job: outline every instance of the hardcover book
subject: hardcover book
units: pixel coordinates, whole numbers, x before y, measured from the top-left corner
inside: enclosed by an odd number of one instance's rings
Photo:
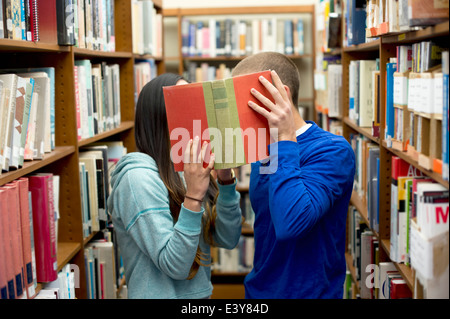
[[[189,140],[197,136],[203,141],[211,142],[211,150],[215,155],[215,169],[231,168],[268,158],[268,146],[270,142],[269,129],[267,119],[248,106],[248,101],[251,100],[261,105],[252,95],[250,89],[254,88],[269,98],[271,96],[258,79],[260,75],[271,80],[270,71],[264,71],[221,80],[208,81],[183,85],[176,85],[163,88],[169,130],[171,141],[171,158],[177,171],[182,171],[184,152]],[[209,155],[208,150],[204,162],[209,163]]]

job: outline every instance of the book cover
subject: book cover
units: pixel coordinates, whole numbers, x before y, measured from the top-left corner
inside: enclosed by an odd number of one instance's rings
[[[37,174],[28,176],[29,182],[29,190],[31,191],[33,218],[33,228],[35,239],[36,266],[37,282],[49,282],[57,279],[57,259],[55,230],[52,187],[52,173],[47,174]]]
[[[24,284],[23,277],[24,271],[23,267],[22,234],[20,212],[20,198],[18,185],[14,183],[8,183],[1,187],[9,192],[8,209],[6,212],[9,216],[9,224],[7,224],[9,228],[10,242],[12,255],[8,258],[11,258],[14,275],[15,287],[15,298],[19,299],[26,298],[24,294]]]
[[[7,102],[3,105],[2,120],[2,132],[0,132],[2,139],[0,142],[0,156],[2,160],[2,169],[8,172],[12,154],[12,138],[14,122],[15,107],[16,101],[16,94],[18,78],[17,74],[0,74],[0,80],[3,81],[3,86],[5,90],[5,102]]]
[[[39,41],[45,43],[58,44],[57,28],[56,3],[58,1],[52,0],[46,1],[38,1],[37,5],[39,32]]]
[[[393,272],[397,271],[397,270],[394,263],[392,262],[380,262],[378,266],[379,266],[379,285],[380,289],[378,291],[378,299],[388,299],[389,297],[389,285],[387,275],[388,272]]]
[[[393,279],[391,282],[391,291],[390,293],[391,299],[411,299],[412,297],[412,293],[404,279]]]
[[[0,287],[1,299],[15,299],[16,293],[13,262],[12,255],[13,254],[12,250],[10,234],[10,220],[9,214],[2,212],[7,212],[9,209],[9,204],[11,200],[10,196],[11,192],[7,189],[0,187],[0,206],[2,214],[0,214],[0,229],[2,230],[0,234],[0,254],[3,256],[0,259],[0,280]]]
[[[373,81],[372,72],[376,70],[376,60],[360,60],[359,79],[359,118],[358,125],[361,127],[372,127],[374,110],[373,103],[372,95],[373,85]]]
[[[419,183],[417,186],[417,193],[419,200],[417,210],[417,223],[423,233],[428,239],[449,231],[449,190],[442,185],[437,183]]]
[[[28,178],[24,177],[13,181],[13,183],[17,183],[19,190],[19,201],[21,225],[22,243],[23,256],[24,274],[24,286],[26,290],[27,296],[28,299],[32,299],[36,294],[35,286],[34,283],[35,263],[33,260],[32,243],[32,235],[31,229],[32,225],[30,222],[30,215],[28,189]]]
[[[266,96],[271,96],[258,80],[259,75],[271,80],[270,71],[265,71],[226,79],[183,85],[163,87],[169,131],[171,136],[171,156],[176,171],[182,171],[184,150],[188,142],[196,136],[200,138],[201,142],[206,141],[211,142],[211,151],[215,153],[215,169],[236,167],[263,159],[268,157],[267,148],[270,142],[269,130],[267,120],[248,106],[249,99],[259,104],[249,91],[254,88]],[[209,154],[206,155],[205,162],[209,163]]]
[[[393,97],[393,91],[394,87],[393,82],[394,78],[393,75],[396,70],[396,63],[387,63],[386,66],[386,104],[385,134],[385,138],[388,142],[388,146],[390,146],[391,141],[394,137],[394,126],[395,120],[394,116]]]

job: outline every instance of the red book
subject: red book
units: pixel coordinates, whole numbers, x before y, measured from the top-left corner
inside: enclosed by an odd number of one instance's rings
[[[19,190],[19,200],[20,211],[21,225],[22,241],[22,245],[24,272],[24,285],[26,289],[27,297],[28,299],[32,299],[36,295],[33,272],[35,271],[35,263],[33,262],[32,241],[32,233],[30,219],[33,216],[30,216],[31,212],[29,208],[28,184],[28,178],[23,177],[16,180],[12,183],[17,183]]]
[[[412,293],[407,284],[405,280],[401,279],[394,279],[391,281],[391,285],[390,290],[391,288],[390,295],[391,299],[408,299],[412,298]]]
[[[201,141],[211,141],[212,152],[216,155],[215,169],[230,168],[261,160],[268,157],[268,146],[270,142],[270,134],[267,119],[248,106],[248,101],[252,100],[260,105],[262,104],[252,96],[250,91],[253,87],[267,97],[272,97],[258,79],[261,75],[271,81],[270,71],[264,71],[221,80],[209,81],[184,85],[176,85],[163,88],[169,131],[171,138],[171,157],[176,171],[183,171],[183,164],[184,150],[190,139],[198,135]],[[209,162],[209,152],[207,152],[204,165]]]
[[[9,216],[9,225],[7,224],[10,229],[11,250],[12,254],[9,258],[12,258],[12,264],[14,273],[15,287],[15,298],[24,298],[24,289],[23,273],[24,275],[23,264],[22,239],[21,229],[20,208],[19,189],[17,184],[13,183],[8,183],[2,187],[9,192],[8,208],[7,212]]]
[[[8,299],[8,283],[10,278],[13,283],[13,277],[11,271],[11,277],[6,263],[11,262],[11,258],[9,258],[8,252],[8,248],[10,248],[9,234],[8,219],[8,215],[3,213],[8,211],[7,201],[8,199],[7,195],[6,190],[0,188],[0,247],[0,299]]]
[[[45,0],[43,1],[38,1],[37,4],[38,27],[39,41],[45,43],[58,44],[57,29],[56,3],[56,2],[61,0]]]
[[[37,282],[49,282],[57,279],[57,263],[56,242],[55,223],[54,219],[53,196],[52,192],[53,188],[52,173],[46,174],[38,174],[29,176],[29,189],[32,195],[33,227],[35,245]]]

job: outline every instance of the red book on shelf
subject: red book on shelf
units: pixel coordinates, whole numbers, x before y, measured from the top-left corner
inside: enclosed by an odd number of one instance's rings
[[[39,41],[45,43],[58,44],[57,29],[56,3],[56,1],[62,1],[60,0],[46,0],[44,1],[38,1],[36,5],[37,5],[38,26],[38,31]]]
[[[390,290],[391,288],[390,295],[391,299],[408,299],[412,298],[412,293],[404,279],[394,279],[391,281],[391,285]]]
[[[49,173],[47,174],[39,174],[28,176],[29,182],[29,189],[32,195],[33,227],[35,243],[37,282],[49,282],[57,279],[57,263],[56,242],[55,223],[53,201],[53,175]]]
[[[7,190],[0,188],[0,212],[2,212],[0,215],[0,299],[9,299],[9,293],[8,288],[11,288],[14,292],[14,279],[12,267],[11,252],[10,253],[11,248],[9,234],[9,221],[8,214],[4,213],[8,211],[8,202],[9,198],[7,192]],[[15,292],[13,295],[15,296]]]
[[[33,216],[30,216],[31,212],[29,208],[29,198],[28,193],[29,187],[28,178],[23,177],[16,180],[12,183],[17,183],[19,190],[19,197],[22,238],[22,244],[24,272],[24,285],[26,289],[27,297],[28,299],[32,299],[36,294],[34,282],[35,264],[33,256],[34,253],[32,249],[32,229],[31,231],[32,224],[30,219]]]
[[[8,208],[7,212],[9,216],[9,224],[7,224],[10,230],[11,250],[12,254],[11,256],[14,273],[15,287],[15,298],[24,298],[24,289],[23,273],[24,275],[23,264],[22,239],[21,227],[19,189],[18,185],[14,183],[8,183],[2,187],[9,192]]]
[[[268,146],[270,142],[270,134],[267,119],[248,106],[248,101],[251,100],[261,105],[259,101],[254,98],[250,91],[252,87],[268,97],[272,97],[258,79],[260,75],[271,81],[270,71],[264,71],[221,80],[208,81],[183,85],[176,85],[163,88],[169,130],[171,137],[171,156],[176,171],[182,171],[184,150],[190,139],[198,135],[201,141],[211,141],[211,146],[216,157],[215,162],[215,169],[236,167],[263,159],[267,157]],[[209,162],[209,151],[204,161]],[[233,132],[237,133],[233,139]]]

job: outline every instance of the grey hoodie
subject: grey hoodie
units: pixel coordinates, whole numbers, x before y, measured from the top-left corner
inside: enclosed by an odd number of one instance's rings
[[[203,238],[201,221],[204,209],[199,212],[190,211],[182,205],[178,220],[175,225],[169,209],[169,194],[159,175],[157,166],[153,158],[143,153],[136,152],[125,155],[117,164],[111,178],[112,191],[108,199],[108,209],[112,218],[124,264],[129,298],[205,298],[211,295],[212,289],[210,267],[201,266],[195,277],[190,280],[186,280],[193,262],[199,244],[202,251],[209,256],[210,248]],[[240,195],[233,185],[219,185],[219,195],[216,206],[217,212],[214,240],[220,247],[231,249],[237,245],[241,232],[241,224]]]

